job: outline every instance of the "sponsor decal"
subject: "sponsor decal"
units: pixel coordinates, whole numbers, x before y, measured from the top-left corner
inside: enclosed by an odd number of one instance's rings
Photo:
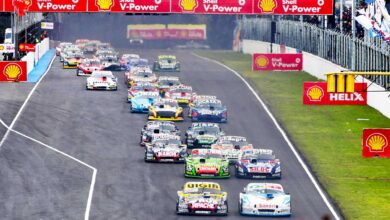
[[[0,52],[3,53],[14,53],[15,51],[15,45],[13,44],[0,44]]]
[[[183,12],[194,12],[194,10],[198,7],[198,3],[197,0],[180,0],[180,7],[182,8]]]
[[[41,29],[52,30],[54,29],[54,23],[52,22],[41,22]]]
[[[308,105],[367,105],[367,92],[340,93],[327,93],[327,82],[304,82],[303,100],[303,104]],[[359,91],[365,91],[367,87],[367,83],[355,83],[355,87]]]
[[[303,68],[303,55],[301,54],[253,54],[253,60],[252,69],[255,71],[301,71]]]
[[[96,6],[97,6],[99,11],[106,11],[111,10],[111,9],[114,4],[113,0],[96,0]]]
[[[364,129],[363,132],[363,136],[362,141],[363,145],[362,150],[362,156],[365,157],[385,157],[389,158],[390,156],[390,128],[386,128],[384,129]]]
[[[265,13],[274,13],[275,8],[277,7],[277,3],[276,0],[259,0],[258,6],[264,14]]]
[[[10,82],[23,81],[27,81],[27,66],[26,62],[22,62],[18,61],[16,62],[0,62],[0,70],[1,72],[0,77],[0,81],[3,82]]]
[[[191,206],[192,209],[213,209],[215,208],[214,204],[212,204],[205,202],[201,202],[199,203],[192,203]]]

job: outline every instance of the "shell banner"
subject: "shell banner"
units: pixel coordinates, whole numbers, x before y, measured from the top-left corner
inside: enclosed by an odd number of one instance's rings
[[[331,93],[327,92],[327,82],[305,82],[303,92],[303,104],[308,105],[367,105],[367,83],[355,83],[355,88],[357,92],[349,93]]]
[[[25,62],[19,61],[15,61],[13,62],[0,62],[0,72],[1,70],[0,78],[0,82],[14,82],[27,81],[27,63]]]
[[[301,71],[303,68],[303,55],[301,54],[253,54],[252,70],[257,71]]]
[[[383,129],[365,129],[363,130],[362,147],[362,156],[367,158],[374,157],[379,157],[390,158],[390,128],[387,128]]]
[[[277,14],[284,15],[288,14],[293,15],[329,15],[333,14],[333,0],[0,0],[0,6],[2,4],[3,8],[0,7],[0,11],[10,12],[17,11],[19,15],[23,16],[27,12],[113,12],[136,13],[162,13],[195,14]]]

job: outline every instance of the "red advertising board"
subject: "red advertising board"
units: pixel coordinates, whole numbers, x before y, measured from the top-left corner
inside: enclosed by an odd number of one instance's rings
[[[22,43],[20,44],[19,45],[19,51],[22,52],[35,52],[35,44],[32,44]]]
[[[26,62],[16,61],[14,62],[0,62],[0,82],[8,82],[23,81],[27,81],[27,66]]]
[[[148,40],[159,40],[174,39],[195,40],[203,40],[206,38],[204,30],[199,30],[195,29],[191,30],[185,29],[175,29],[153,30],[138,30],[132,29],[134,30],[128,30],[128,34],[129,38],[138,39],[138,38]]]
[[[171,5],[170,0],[88,0],[88,12],[119,12],[140,13],[171,13],[170,7]]]
[[[308,105],[367,105],[367,92],[342,93],[327,93],[327,82],[305,82],[303,92],[303,104]],[[355,87],[357,91],[366,91],[367,87],[367,83],[355,83]]]
[[[172,13],[186,13],[207,14],[253,14],[253,0],[227,0],[223,1],[219,0],[179,0],[175,1],[172,1]]]
[[[5,11],[10,12],[17,10],[21,16],[25,12],[118,12],[141,13],[183,13],[206,14],[280,14],[303,15],[329,15],[333,14],[333,0],[2,0],[4,4],[0,8],[3,7]]]
[[[367,158],[372,157],[381,157],[390,158],[390,128],[385,128],[387,129],[364,129],[363,131],[362,144],[362,156]]]
[[[21,10],[25,10],[27,12],[87,12],[87,0],[5,0],[5,10],[13,12],[16,7],[19,15]]]
[[[303,55],[301,54],[253,54],[252,70],[257,71],[301,71],[303,68]]]
[[[333,0],[254,0],[255,7],[254,8],[254,13],[257,14],[289,14],[294,15],[299,14],[314,15],[323,14],[321,15],[329,14],[333,14]]]

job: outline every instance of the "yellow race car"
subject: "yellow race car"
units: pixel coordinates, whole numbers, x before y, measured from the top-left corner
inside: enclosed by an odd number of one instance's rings
[[[81,62],[83,58],[84,57],[77,55],[73,55],[75,56],[71,56],[64,58],[63,64],[63,68],[66,69],[76,69]]]
[[[152,120],[171,121],[182,121],[184,120],[183,115],[183,108],[179,106],[178,102],[176,100],[170,99],[160,99],[162,100],[158,101],[151,106],[149,108],[149,113],[148,120]]]
[[[184,185],[183,190],[177,192],[178,196],[177,204],[176,209],[177,214],[190,215],[227,215],[228,213],[227,192],[222,192],[220,184],[213,182],[188,182]]]

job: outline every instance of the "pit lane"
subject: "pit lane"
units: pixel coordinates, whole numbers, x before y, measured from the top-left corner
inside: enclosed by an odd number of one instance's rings
[[[15,126],[15,130],[19,131],[51,145],[96,167],[98,171],[90,215],[92,219],[184,219],[188,217],[175,215],[176,192],[187,181],[193,181],[183,177],[184,168],[182,164],[150,164],[143,161],[144,149],[139,146],[139,133],[146,120],[146,115],[130,113],[126,101],[127,89],[123,82],[123,73],[118,72],[119,88],[117,92],[85,91],[85,77],[76,77],[76,70],[63,70],[58,58],[36,92]],[[330,217],[330,212],[318,193],[267,114],[242,81],[223,67],[196,57],[187,51],[160,51],[146,50],[137,52],[152,61],[160,54],[175,54],[181,62],[182,73],[168,73],[163,75],[178,75],[184,83],[191,85],[198,94],[217,95],[228,107],[229,123],[221,125],[228,135],[244,135],[257,147],[272,148],[281,161],[283,175],[282,180],[269,181],[281,183],[292,196],[292,219],[319,219],[327,213]],[[50,153],[14,135],[10,135],[1,151],[1,173],[7,172],[8,180],[0,182],[2,194],[8,193],[7,199],[2,201],[0,210],[5,216],[28,219],[35,215],[38,219],[82,219],[88,194],[88,188],[91,175],[90,171]],[[225,180],[205,180],[219,182],[229,194],[229,215],[225,219],[247,219],[238,215],[238,195],[244,186],[253,180],[237,179],[233,176]],[[188,119],[184,122],[178,124],[183,134],[190,123]],[[34,188],[29,188],[26,183],[33,182]],[[24,207],[23,212],[15,213],[20,207]],[[222,219],[219,217],[205,217],[209,219]],[[29,207],[30,202],[35,205]]]

